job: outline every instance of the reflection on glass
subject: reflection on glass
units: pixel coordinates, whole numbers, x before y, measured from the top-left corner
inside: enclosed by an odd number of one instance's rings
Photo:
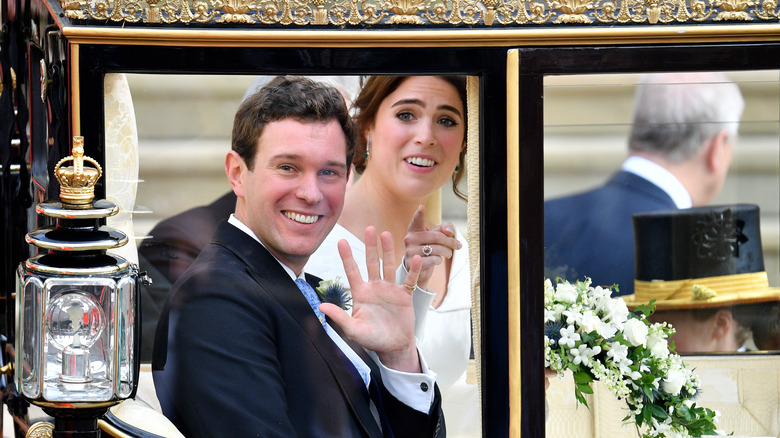
[[[684,118],[687,114],[679,105],[693,100],[681,85],[660,103],[652,99],[664,95],[660,85],[645,86],[650,92],[642,100],[635,102],[638,83],[649,80],[643,75],[548,76],[545,81],[545,207],[546,275],[552,278],[559,276],[572,280],[589,276],[598,284],[619,286],[619,296],[632,293],[634,280],[633,227],[628,213],[673,209],[682,205],[665,194],[675,191],[675,187],[660,189],[628,174],[646,172],[644,165],[637,168],[631,160],[626,160],[629,155],[647,158],[648,154],[629,151],[629,144],[638,140],[631,140],[634,105],[645,114],[653,115],[653,108],[677,99],[657,120],[648,120],[649,126],[670,126],[662,121]],[[672,77],[669,82],[700,81],[714,93],[713,97],[702,94],[701,100],[726,107],[720,110],[704,104],[701,116],[695,112],[686,117],[718,121],[726,129],[733,129],[740,112],[729,108],[739,106],[739,96],[733,97],[727,81],[735,81],[745,102],[745,108],[739,124],[739,135],[733,140],[732,157],[724,185],[713,200],[691,188],[704,181],[705,177],[692,178],[696,171],[673,162],[652,159],[670,171],[689,193],[693,205],[756,204],[760,207],[763,257],[770,284],[777,285],[780,266],[780,202],[780,191],[778,133],[778,91],[777,72],[732,72],[720,79],[712,74],[696,74],[688,78]],[[609,187],[574,199],[569,196],[600,188]],[[696,125],[695,129],[705,133],[708,128]]]
[[[635,260],[634,254],[624,257],[636,264],[638,280],[641,262],[684,272],[688,268],[687,251],[724,244],[732,255],[736,248],[744,256],[751,251],[746,283],[728,282],[728,291],[718,293],[709,280],[718,277],[717,262],[702,264],[703,270],[690,276],[698,280],[684,285],[684,300],[675,288],[667,288],[672,282],[652,282],[662,274],[654,272],[631,292],[646,298],[635,303],[649,302],[646,287],[662,289],[655,298],[659,304],[654,320],[670,322],[679,331],[673,339],[679,352],[687,353],[777,350],[780,319],[777,303],[780,261],[780,76],[777,71],[726,72],[726,77],[737,84],[745,102],[728,174],[718,195],[707,204],[713,206],[749,204],[741,207],[760,217],[746,219],[741,212],[732,217],[736,230],[723,239],[697,240],[696,230],[674,227],[677,235],[662,236],[648,230],[636,235],[636,243],[646,246],[643,261]],[[629,155],[636,90],[644,75],[621,74],[617,75],[548,76],[545,81],[545,212],[552,211],[550,200],[591,190],[602,186],[620,170]],[[685,363],[701,377],[702,386],[697,403],[721,411],[720,429],[744,436],[777,436],[780,429],[776,421],[778,414],[777,356],[746,354],[714,357],[689,355],[684,356]],[[623,429],[620,420],[628,414],[622,402],[617,400],[604,388],[597,387],[589,400],[590,410],[577,408],[573,395],[573,382],[570,376],[563,380],[554,379],[546,396],[550,406],[546,437],[636,436],[636,431]],[[631,234],[610,244],[610,249],[597,250],[591,233],[579,233],[576,238],[595,264],[607,260],[624,245],[634,246],[634,236],[632,223]],[[565,263],[550,263],[552,255],[549,251],[546,255],[546,276],[553,278],[558,275],[574,279],[589,276],[589,272],[576,270]],[[604,224],[611,220],[594,201],[572,214],[585,217],[593,209],[593,221]],[[546,239],[558,229],[545,221],[546,249],[551,249]],[[684,254],[671,241],[689,246]],[[717,230],[711,227],[707,238],[717,236]],[[619,294],[628,292],[621,282]],[[663,301],[675,303],[677,307],[663,305]],[[709,306],[690,305],[707,301]],[[747,241],[760,247],[750,249]],[[633,274],[629,289],[634,287]]]
[[[374,225],[393,231],[397,247],[403,248],[403,239],[417,206],[428,198],[424,227],[432,230],[440,222],[453,224],[452,234],[463,245],[430,278],[431,289],[439,292],[430,306],[420,334],[420,347],[430,366],[438,375],[449,436],[481,436],[479,393],[471,354],[470,289],[468,246],[465,241],[466,205],[453,190],[452,177],[464,174],[465,135],[467,119],[464,78],[455,80],[433,77],[413,77],[379,83],[379,89],[389,85],[388,92],[377,91],[377,97],[364,96],[360,108],[371,106],[376,115],[364,120],[359,133],[357,154],[362,167],[353,176],[343,217],[350,211],[353,219],[367,220],[369,212],[383,219]],[[138,122],[140,173],[136,211],[148,212],[134,218],[141,267],[156,281],[142,293],[142,299],[154,304],[143,306],[144,324],[142,359],[150,357],[154,324],[171,286],[209,241],[218,221],[226,217],[234,210],[236,198],[226,181],[223,164],[225,155],[230,149],[233,115],[248,91],[258,85],[253,76],[174,76],[128,75]],[[352,222],[340,220],[336,230],[360,253],[363,235]],[[321,78],[338,87],[349,101],[358,99],[358,78]],[[436,136],[435,147],[415,145],[414,121],[426,122],[427,136]],[[386,187],[375,198],[360,193],[370,180],[374,187]],[[323,278],[333,278],[330,272],[310,263],[305,270]],[[337,255],[332,252],[325,255],[326,264],[341,266]],[[393,217],[402,218],[402,229],[389,221]],[[393,205],[384,205],[385,199],[394,199]],[[465,192],[465,177],[458,188]],[[404,254],[398,249],[397,265]],[[426,242],[416,242],[420,252]]]

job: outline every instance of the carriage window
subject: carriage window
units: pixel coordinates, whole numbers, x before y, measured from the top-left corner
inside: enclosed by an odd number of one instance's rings
[[[109,96],[111,89],[127,87],[137,119],[137,192],[135,200],[116,200],[134,206],[132,221],[140,266],[155,282],[146,287],[142,299],[151,304],[144,307],[142,359],[148,361],[151,356],[151,338],[155,320],[171,286],[208,242],[218,222],[234,211],[236,199],[225,176],[224,157],[230,151],[233,118],[242,100],[269,80],[268,76],[127,75],[108,75],[106,86]],[[425,204],[428,226],[444,221],[452,223],[463,246],[447,263],[446,270],[434,271],[429,289],[446,290],[446,294],[435,298],[418,335],[420,347],[431,369],[437,373],[450,436],[482,437],[477,366],[472,341],[472,301],[476,291],[471,291],[470,271],[477,263],[469,257],[469,247],[478,252],[478,240],[472,244],[466,201],[458,195],[468,195],[470,158],[461,154],[469,130],[477,130],[476,119],[467,110],[467,84],[465,76],[462,81],[444,81],[446,93],[420,95],[423,105],[406,96],[394,97],[404,105],[394,105],[384,121],[381,104],[368,150],[358,140],[358,151],[366,168],[352,174],[349,185],[359,184],[362,177],[386,178],[371,167],[371,159],[384,160],[374,169],[387,170],[391,160],[396,161],[396,173],[403,176],[411,168],[420,175],[430,174],[422,180],[430,196]],[[401,144],[391,136],[382,134],[380,123],[406,123],[411,126],[412,119],[429,120],[437,138],[436,149],[414,150],[413,137]],[[337,87],[349,103],[354,102],[360,90],[361,77],[314,77]],[[417,93],[415,86],[431,87],[431,77],[411,77],[395,87],[397,93]],[[315,271],[324,268],[315,255],[305,270],[324,278],[327,273]],[[127,153],[117,153],[109,146],[106,153],[123,162]],[[443,100],[426,106],[428,95]],[[453,175],[459,175],[457,191],[453,190]],[[107,187],[107,193],[128,193]],[[124,165],[125,172],[133,173],[132,166]],[[117,178],[132,180],[133,174]],[[406,231],[411,214],[401,230]],[[406,191],[413,190],[411,178]],[[467,137],[479,138],[473,131]]]
[[[650,319],[671,323],[677,330],[672,339],[685,362],[701,376],[703,392],[696,402],[722,412],[721,428],[742,436],[776,436],[777,386],[767,385],[762,367],[775,367],[780,337],[780,278],[780,78],[777,71],[741,71],[720,73],[582,75],[544,78],[545,276],[573,281],[591,277],[593,285],[618,286],[612,294],[624,296],[631,309],[655,299],[656,313]],[[628,436],[629,430],[619,425],[628,412],[602,384],[596,387],[590,410],[576,409],[572,381],[555,379],[547,395],[550,404],[547,437],[596,436],[594,431],[610,430],[617,436]],[[570,421],[574,415],[583,421]]]

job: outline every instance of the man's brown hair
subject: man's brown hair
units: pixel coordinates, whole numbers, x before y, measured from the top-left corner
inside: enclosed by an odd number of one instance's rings
[[[346,139],[346,163],[349,170],[355,148],[356,128],[350,116],[343,96],[336,88],[304,77],[288,76],[277,76],[258,91],[245,99],[240,106],[235,116],[232,134],[232,150],[236,151],[246,163],[248,169],[252,170],[260,136],[268,123],[288,119],[292,119],[302,122],[321,122],[325,123],[335,120],[340,124]]]

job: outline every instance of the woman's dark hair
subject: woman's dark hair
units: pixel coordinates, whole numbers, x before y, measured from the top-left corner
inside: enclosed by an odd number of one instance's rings
[[[403,81],[412,76],[372,76],[366,81],[353,105],[357,112],[354,118],[358,128],[358,136],[352,162],[358,174],[362,174],[366,167],[366,132],[374,122],[378,110],[383,100],[397,89]],[[468,126],[465,127],[463,147],[459,155],[458,166],[452,177],[454,193],[461,199],[466,200],[466,195],[458,188],[459,184],[465,173],[465,156],[467,151],[465,139]],[[458,92],[464,109],[466,109],[466,78],[462,76],[438,76],[455,87]],[[464,113],[464,124],[466,119]]]

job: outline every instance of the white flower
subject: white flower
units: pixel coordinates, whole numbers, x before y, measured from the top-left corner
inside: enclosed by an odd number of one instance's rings
[[[647,341],[648,327],[644,322],[638,319],[629,319],[624,326],[624,336],[629,343],[633,346],[640,346],[638,345],[646,346]]]
[[[629,313],[628,307],[623,299],[606,298],[599,301],[598,305],[601,312],[602,312],[604,321],[609,321],[616,325],[622,325],[627,321]]]
[[[544,316],[544,322],[551,322],[556,320],[558,315],[554,310],[545,309]]]
[[[610,339],[616,335],[619,328],[611,324],[602,322],[597,329],[598,334],[605,339]]]
[[[593,348],[589,348],[587,344],[581,344],[575,349],[568,350],[572,357],[572,362],[577,365],[581,364],[588,366],[590,363],[590,359],[601,352],[601,348],[598,346],[594,346]]]
[[[555,295],[555,300],[563,303],[572,304],[576,302],[579,295],[577,291],[575,286],[567,283],[562,283],[557,285]]]
[[[583,316],[579,308],[574,310],[567,310],[562,312],[562,315],[566,317],[567,324],[572,325],[576,324],[580,326]]]
[[[583,312],[582,317],[579,323],[584,333],[589,333],[593,331],[598,331],[603,324],[600,318],[591,311],[587,310]]]
[[[663,336],[658,333],[651,333],[647,338],[647,347],[650,351],[652,356],[661,359],[668,357],[669,353],[668,342]]]
[[[666,373],[666,377],[662,380],[661,385],[661,389],[668,393],[672,395],[678,395],[686,381],[686,375],[678,368],[674,367]]]
[[[591,288],[589,292],[589,295],[595,300],[601,299],[602,298],[613,299],[609,297],[612,295],[609,289],[605,289],[600,286],[596,286],[595,288]]]
[[[606,353],[608,358],[612,358],[616,362],[621,362],[627,359],[628,353],[628,346],[618,342],[614,342],[609,345],[609,349]]]
[[[622,325],[628,320],[629,310],[625,302],[621,299],[622,300],[614,300],[615,305],[611,312],[611,320],[613,323]]]
[[[566,327],[560,329],[561,338],[558,341],[560,345],[565,345],[573,349],[576,342],[581,340],[580,334],[576,333],[574,326],[570,325]]]

